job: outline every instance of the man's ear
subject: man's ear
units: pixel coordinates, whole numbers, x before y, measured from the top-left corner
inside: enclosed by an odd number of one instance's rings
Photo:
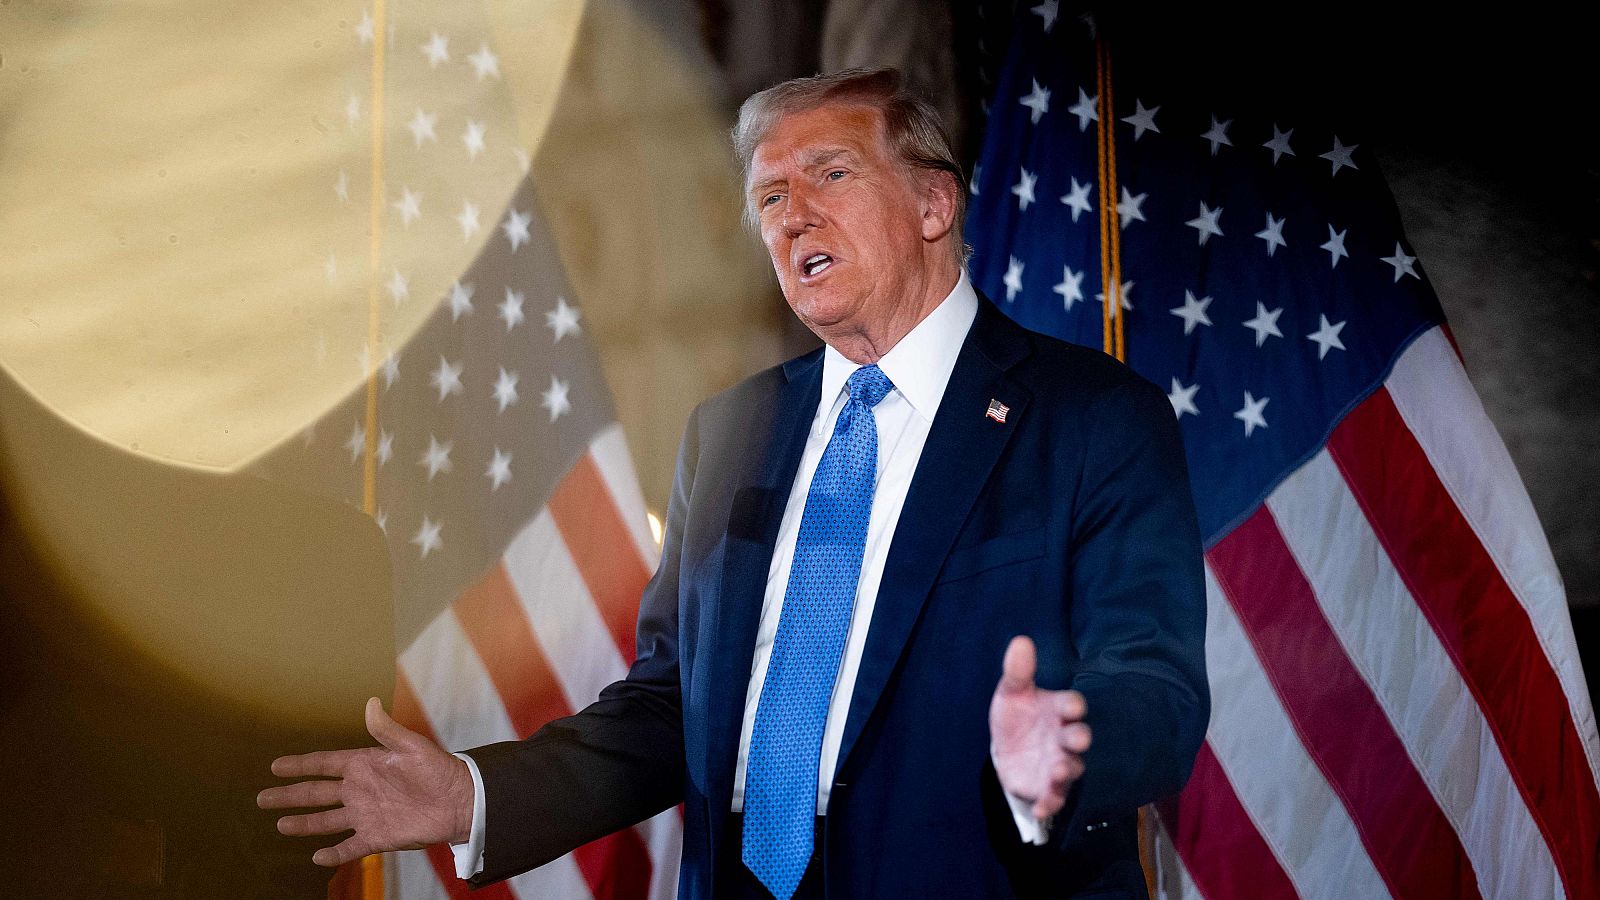
[[[942,170],[927,170],[922,178],[923,194],[922,238],[929,242],[935,242],[944,238],[954,227],[957,207],[957,197],[960,187],[954,175]]]

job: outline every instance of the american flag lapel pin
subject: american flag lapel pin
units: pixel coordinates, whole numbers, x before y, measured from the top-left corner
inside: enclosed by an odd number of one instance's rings
[[[998,399],[990,399],[986,413],[987,418],[999,423],[1005,423],[1009,408],[1006,404],[1001,403]]]

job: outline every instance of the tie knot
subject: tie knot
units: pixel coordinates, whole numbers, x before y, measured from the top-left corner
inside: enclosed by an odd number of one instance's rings
[[[876,406],[894,388],[893,384],[875,363],[858,369],[847,379],[847,388],[852,399],[860,402],[870,409]]]

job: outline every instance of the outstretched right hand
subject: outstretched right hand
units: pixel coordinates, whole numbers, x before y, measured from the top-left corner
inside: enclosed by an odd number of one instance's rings
[[[276,826],[281,833],[294,836],[332,834],[353,829],[354,834],[336,845],[319,849],[313,856],[314,863],[331,868],[373,853],[418,848],[441,842],[459,843],[469,839],[475,791],[467,765],[422,735],[405,728],[385,713],[379,699],[371,698],[364,712],[368,731],[381,747],[309,753],[275,759],[270,768],[275,776],[290,778],[317,776],[321,778],[267,789],[258,794],[257,804],[264,809],[334,806],[321,812],[280,817]]]

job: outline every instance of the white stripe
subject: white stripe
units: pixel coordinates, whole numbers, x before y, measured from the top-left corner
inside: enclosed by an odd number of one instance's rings
[[[679,871],[682,847],[682,820],[677,808],[672,807],[637,826],[648,847],[652,863],[652,876],[648,896],[654,900],[672,900],[677,897]]]
[[[613,424],[600,432],[591,443],[590,452],[624,523],[632,537],[647,571],[654,572],[659,561],[660,551],[656,544],[646,517],[646,506],[620,424]]]
[[[1388,897],[1389,891],[1370,860],[1349,815],[1307,753],[1208,563],[1205,570],[1207,591],[1206,653],[1212,698],[1212,711],[1208,739],[1243,807],[1302,898]]]
[[[515,740],[517,736],[502,702],[474,648],[461,628],[453,610],[446,610],[430,623],[400,657],[400,667],[412,685],[423,711],[441,745],[454,751],[500,741]],[[573,857],[569,854],[509,881],[515,893],[522,898],[588,898],[588,887]],[[485,829],[493,829],[494,823],[486,818]],[[438,876],[428,867],[428,877],[435,880]]]
[[[543,509],[511,542],[505,553],[505,569],[531,624],[535,636],[560,684],[571,710],[581,710],[596,699],[601,689],[627,675],[625,664],[548,509]]]
[[[385,853],[386,895],[394,900],[448,900],[448,895],[442,886],[424,850]]]
[[[1267,504],[1287,544],[1352,664],[1373,690],[1418,771],[1460,837],[1485,897],[1563,897],[1564,893],[1552,855],[1526,805],[1482,713],[1443,645],[1405,586],[1331,457],[1324,450],[1293,474],[1268,497]]]
[[[1173,842],[1164,825],[1160,824],[1158,818],[1147,811],[1148,818],[1157,823],[1153,828],[1153,855],[1155,867],[1156,900],[1204,900],[1204,896],[1184,866]]]
[[[1600,785],[1600,739],[1571,625],[1564,589],[1538,518],[1512,460],[1442,330],[1437,327],[1416,339],[1398,360],[1386,386],[1400,414],[1424,450],[1442,482],[1530,618],[1535,633],[1562,686],[1593,777]]]

